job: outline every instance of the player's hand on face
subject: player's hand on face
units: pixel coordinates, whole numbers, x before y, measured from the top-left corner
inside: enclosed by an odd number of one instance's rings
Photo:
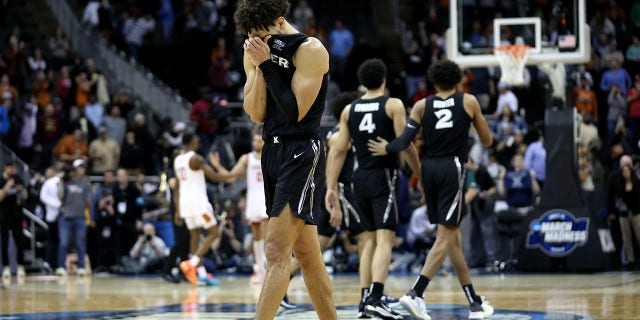
[[[367,144],[368,146],[368,150],[375,156],[383,156],[387,154],[386,147],[388,145],[388,141],[381,137],[377,137],[377,139],[376,140],[370,139]]]
[[[245,55],[249,58],[249,60],[253,65],[258,66],[263,62],[270,59],[270,49],[267,43],[268,39],[272,36],[268,35],[264,39],[264,40],[257,36],[246,39],[243,46]]]

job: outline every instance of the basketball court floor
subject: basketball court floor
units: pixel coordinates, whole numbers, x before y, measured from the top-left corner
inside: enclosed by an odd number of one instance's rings
[[[0,319],[252,319],[260,287],[250,284],[249,277],[239,276],[220,277],[221,283],[219,287],[194,287],[188,284],[170,284],[156,277],[129,277],[95,276],[87,278],[44,276],[31,276],[19,282],[13,277],[0,291]],[[488,274],[474,276],[474,285],[478,293],[485,296],[496,308],[496,313],[489,319],[510,319],[515,320],[536,319],[564,320],[575,319],[640,319],[640,273],[617,272],[589,274]],[[467,319],[468,313],[464,296],[455,277],[451,276],[437,276],[426,291],[427,306],[433,319]],[[338,310],[339,319],[355,319],[359,297],[358,280],[357,275],[333,275],[332,279],[334,287],[334,297]],[[297,304],[297,309],[281,311],[276,319],[317,319],[301,277],[296,277],[292,281],[288,292],[291,300]],[[385,291],[388,295],[399,297],[413,284],[415,274],[390,275]]]

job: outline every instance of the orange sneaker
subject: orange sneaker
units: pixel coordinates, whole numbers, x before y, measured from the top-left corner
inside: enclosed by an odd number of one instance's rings
[[[188,281],[192,284],[197,286],[199,282],[198,281],[196,273],[196,269],[193,265],[192,267],[191,263],[187,260],[180,263],[179,266],[180,269]]]

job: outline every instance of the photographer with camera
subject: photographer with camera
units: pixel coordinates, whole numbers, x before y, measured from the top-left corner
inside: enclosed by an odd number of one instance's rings
[[[161,238],[155,235],[156,231],[154,226],[148,223],[143,226],[143,233],[139,236],[137,241],[131,250],[127,259],[123,259],[125,264],[125,268],[128,272],[137,273],[153,273],[161,270],[164,264],[164,259],[168,256],[168,251],[164,242]]]
[[[27,200],[28,196],[27,188],[25,187],[21,178],[17,173],[16,163],[12,160],[7,160],[5,163],[2,176],[0,176],[0,231],[2,247],[2,262],[4,266],[2,274],[3,279],[7,279],[11,277],[8,254],[9,240],[9,231],[11,231],[17,248],[17,276],[22,279],[25,275],[24,266],[24,242],[22,226],[22,204]]]

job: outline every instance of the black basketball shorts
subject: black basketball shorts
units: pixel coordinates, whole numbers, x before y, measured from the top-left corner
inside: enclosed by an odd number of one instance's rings
[[[422,160],[422,179],[428,214],[431,223],[436,224],[444,224],[458,226],[464,213],[465,208],[464,201],[464,192],[465,172],[464,163],[457,157],[441,157],[437,158],[430,158]]]
[[[361,227],[366,231],[373,231],[381,229],[386,229],[395,231],[398,223],[398,214],[396,201],[397,197],[397,190],[398,182],[396,170],[379,168],[373,169],[369,169],[357,168],[353,175],[354,192],[360,212]]]

